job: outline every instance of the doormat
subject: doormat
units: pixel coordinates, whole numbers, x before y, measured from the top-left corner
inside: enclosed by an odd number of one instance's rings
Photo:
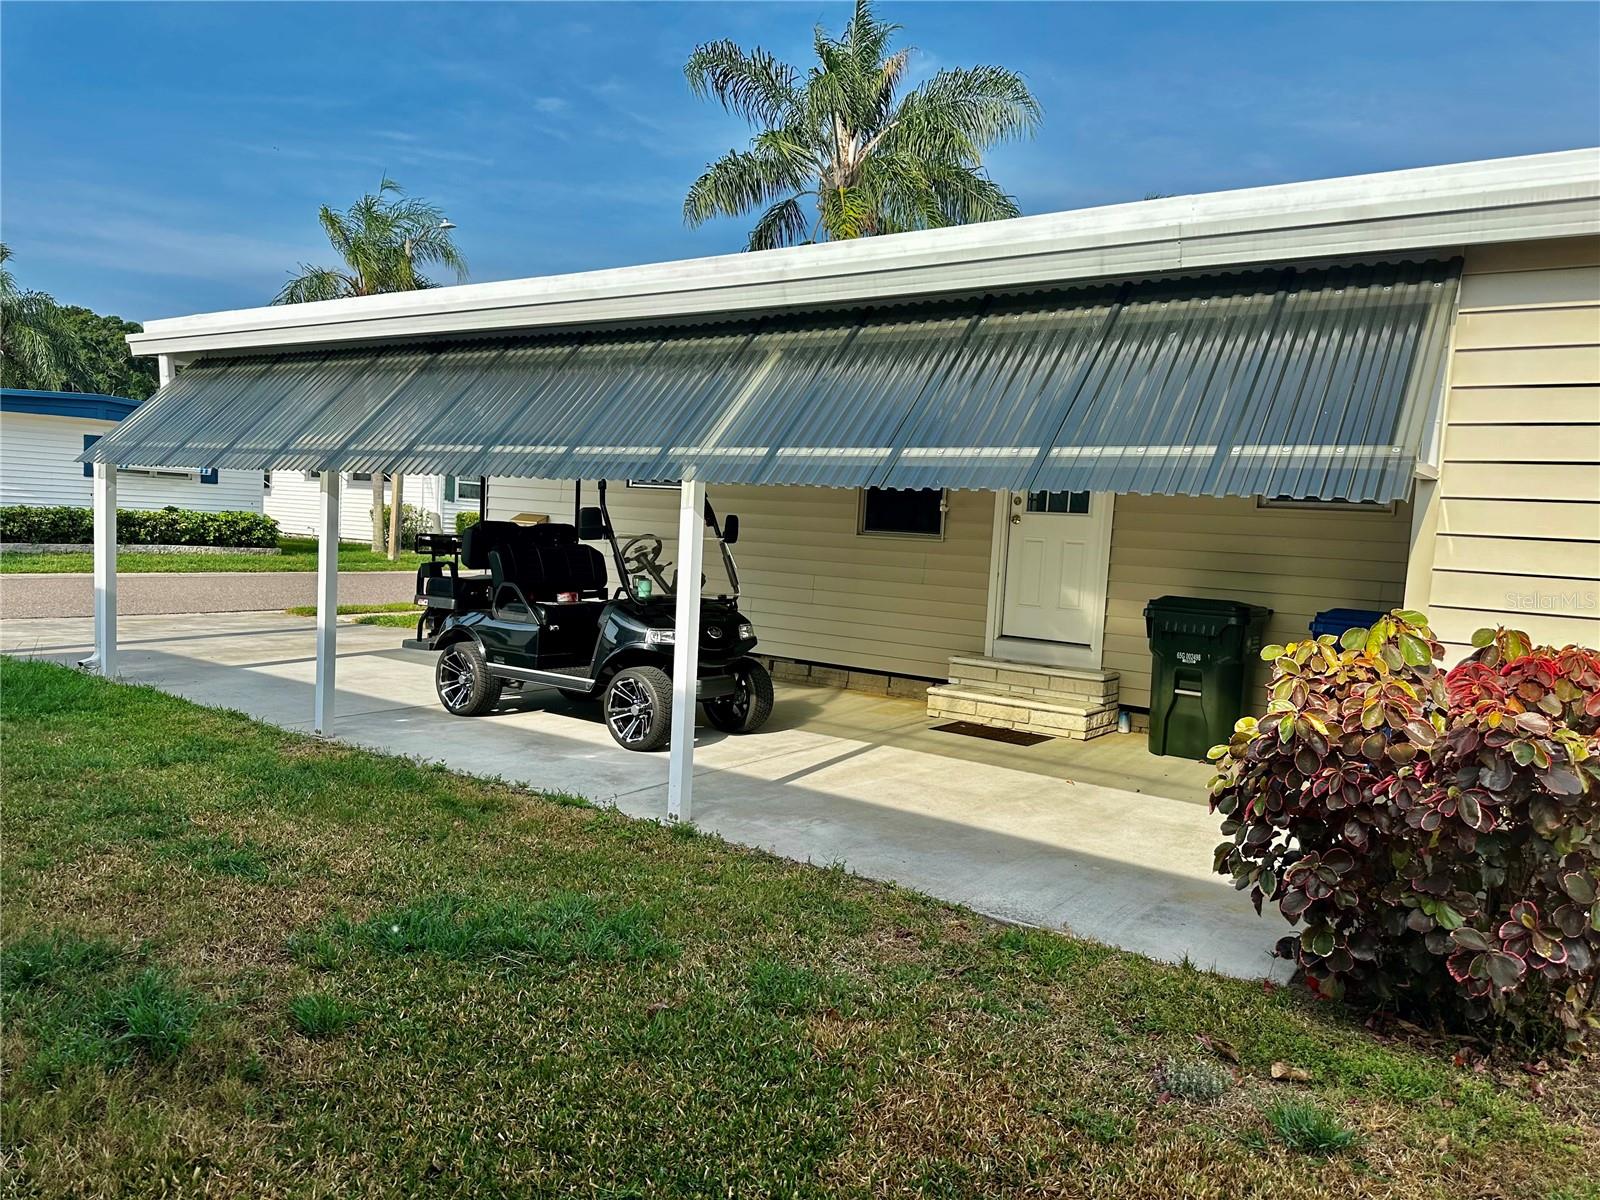
[[[1011,729],[992,727],[964,721],[957,721],[933,727],[934,731],[950,733],[1021,746],[1030,746],[1051,740],[1048,736]]]

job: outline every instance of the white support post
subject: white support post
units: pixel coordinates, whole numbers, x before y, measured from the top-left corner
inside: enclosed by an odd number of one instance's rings
[[[680,486],[677,586],[673,667],[673,701],[671,724],[667,813],[669,821],[692,821],[693,766],[699,654],[701,582],[703,566],[705,491],[703,482],[685,479]]]
[[[314,731],[321,736],[330,732],[334,717],[340,506],[340,471],[324,469],[320,477],[320,512],[317,583],[316,668],[314,707]]]
[[[92,469],[94,656],[84,665],[107,677],[115,675],[117,630],[117,473],[115,464],[94,463]]]

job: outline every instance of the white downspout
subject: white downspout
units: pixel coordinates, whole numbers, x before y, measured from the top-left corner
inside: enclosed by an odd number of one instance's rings
[[[680,489],[677,586],[673,664],[673,683],[667,813],[669,821],[691,821],[695,722],[696,713],[705,494],[704,483],[685,478]]]
[[[320,511],[317,580],[316,669],[314,703],[314,731],[320,735],[329,734],[334,717],[340,504],[341,471],[324,469],[320,476]]]

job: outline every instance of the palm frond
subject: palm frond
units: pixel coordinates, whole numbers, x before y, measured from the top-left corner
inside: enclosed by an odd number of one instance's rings
[[[792,196],[773,205],[758,219],[749,236],[746,249],[754,251],[801,244],[808,240],[808,226],[807,215],[799,197]]]
[[[759,47],[747,53],[730,40],[720,40],[697,47],[686,64],[685,75],[695,95],[702,97],[713,96],[729,111],[752,123],[770,125],[782,121],[795,101],[796,70]]]
[[[731,150],[707,169],[691,187],[684,203],[684,219],[692,228],[718,215],[734,216],[769,205],[782,196],[804,190],[805,182],[797,179],[782,159],[759,150],[748,152]]]
[[[930,188],[937,199],[942,218],[941,223],[948,225],[976,223],[1013,218],[1022,215],[1014,197],[1002,191],[982,169],[956,164],[936,164],[927,171]]]
[[[44,390],[59,390],[67,387],[69,379],[78,374],[82,363],[81,345],[63,311],[49,294],[18,287],[9,269],[3,266],[13,256],[9,248],[0,242],[0,381],[6,386]]]
[[[1033,133],[1043,112],[1020,75],[999,67],[943,69],[907,96],[900,106],[897,137],[910,146],[925,146],[928,152],[975,162],[984,150],[999,142]]]
[[[358,280],[349,275],[331,268],[315,267],[301,263],[300,273],[289,280],[274,298],[272,304],[290,304],[342,298],[361,294]]]

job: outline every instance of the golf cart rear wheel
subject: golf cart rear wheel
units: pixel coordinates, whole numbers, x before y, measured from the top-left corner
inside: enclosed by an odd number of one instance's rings
[[[703,706],[708,722],[721,731],[738,734],[753,732],[763,726],[770,716],[773,707],[774,695],[770,673],[758,662],[749,659],[733,664],[731,669],[738,687],[731,695],[705,701]]]
[[[442,705],[449,713],[460,716],[477,716],[488,712],[500,701],[502,689],[501,681],[491,675],[481,651],[475,641],[465,640],[450,645],[442,651],[436,666],[436,690]]]
[[[611,679],[604,692],[603,713],[608,730],[619,745],[633,751],[654,751],[665,745],[670,735],[672,698],[672,681],[665,672],[655,667],[641,666],[624,669]]]

